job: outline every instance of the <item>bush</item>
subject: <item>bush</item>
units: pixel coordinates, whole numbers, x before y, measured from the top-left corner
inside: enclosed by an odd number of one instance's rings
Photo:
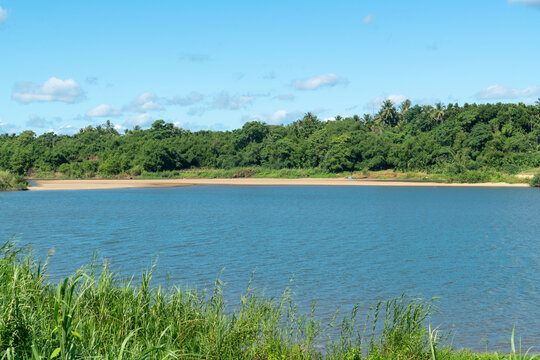
[[[136,165],[129,170],[129,174],[133,176],[140,176],[142,174],[143,170],[143,169],[140,165]]]
[[[242,168],[236,171],[235,171],[232,177],[235,178],[246,178],[253,177],[255,174],[256,176],[257,171],[251,168]]]
[[[94,177],[98,169],[98,163],[95,161],[85,161],[81,162],[66,163],[62,164],[55,170],[58,172],[70,177],[75,178],[81,178]]]
[[[28,182],[24,177],[20,175],[16,175],[6,171],[0,171],[0,191],[17,190],[26,190],[28,186]]]
[[[538,174],[536,174],[530,181],[530,186],[533,187],[540,187],[540,173]]]
[[[496,182],[505,182],[506,179],[500,174],[494,171],[490,170],[469,170],[471,171],[466,171],[457,175],[449,176],[449,180],[452,182],[463,183],[473,183]]]

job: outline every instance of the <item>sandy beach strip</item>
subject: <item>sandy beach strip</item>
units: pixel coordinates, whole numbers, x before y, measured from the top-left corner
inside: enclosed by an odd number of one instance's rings
[[[82,190],[105,189],[140,188],[171,187],[175,187],[197,185],[239,185],[244,186],[248,185],[259,186],[291,185],[336,186],[375,186],[430,187],[529,187],[529,184],[485,183],[466,184],[460,183],[450,183],[422,182],[391,180],[326,178],[275,179],[273,178],[248,178],[226,179],[159,179],[105,180],[35,180],[31,181],[37,186],[32,186],[28,189],[34,191],[57,190]]]

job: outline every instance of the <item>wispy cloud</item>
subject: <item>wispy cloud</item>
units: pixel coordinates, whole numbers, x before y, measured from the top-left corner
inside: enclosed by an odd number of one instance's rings
[[[4,122],[0,117],[0,133],[15,133],[19,130],[18,129],[17,125]]]
[[[53,125],[53,122],[46,119],[35,114],[31,114],[25,124],[26,126],[40,128],[44,128],[49,127]]]
[[[8,11],[0,6],[0,25],[1,25],[7,20],[8,16]]]
[[[253,114],[246,116],[242,118],[244,122],[252,121],[256,121],[263,122],[274,125],[287,123],[296,120],[302,116],[302,112],[297,111],[291,112],[284,110],[278,110],[271,114]]]
[[[245,73],[241,72],[237,72],[233,74],[235,80],[239,80],[243,79],[246,75]]]
[[[176,96],[171,99],[168,100],[168,104],[172,105],[187,106],[192,105],[199,102],[203,100],[204,96],[200,93],[193,91],[188,94],[189,95],[183,96]]]
[[[21,103],[42,102],[51,102],[55,101],[69,103],[74,103],[82,99],[84,96],[79,84],[73,79],[69,79],[63,80],[55,77],[51,77],[42,85],[37,84],[30,82],[22,82],[14,84],[14,91],[12,95],[12,99]]]
[[[362,19],[363,24],[373,24],[375,22],[376,18],[373,14],[370,14],[366,16]]]
[[[188,109],[187,114],[191,116],[202,116],[205,112],[213,110],[237,110],[245,108],[251,104],[258,97],[270,96],[267,94],[256,94],[232,95],[226,91],[222,91],[212,96],[211,100],[200,103],[204,98],[202,94],[195,92],[193,92],[183,97],[176,97],[168,101],[169,104],[174,105],[187,106],[201,103]]]
[[[302,79],[298,79],[294,81],[294,85],[295,89],[300,90],[315,90],[319,88],[324,86],[331,87],[340,84],[347,84],[348,80],[337,75],[333,73],[324,74]]]
[[[129,118],[128,120],[124,122],[124,126],[126,127],[141,126],[146,126],[150,125],[153,121],[152,117],[151,115],[147,113],[143,113]]]
[[[180,60],[197,63],[202,63],[210,61],[211,59],[209,55],[200,53],[183,53],[181,54],[180,55]]]
[[[206,112],[207,108],[203,106],[196,106],[198,107],[193,107],[188,110],[187,113],[188,115],[193,116],[201,116]]]
[[[96,107],[86,112],[86,116],[89,117],[116,117],[121,116],[121,112],[111,107],[110,105],[106,104],[101,104]]]
[[[92,85],[97,85],[99,81],[98,77],[94,76],[87,76],[85,80],[86,83]]]
[[[493,85],[483,89],[476,94],[476,99],[513,99],[525,97],[532,96],[540,92],[540,86],[533,86],[525,88],[521,90],[517,89],[509,88],[499,85]]]
[[[291,101],[295,99],[295,96],[292,94],[281,94],[273,97],[275,99],[283,101]]]
[[[389,100],[396,106],[400,104],[409,98],[405,95],[399,94],[393,94],[391,95],[378,97],[370,101],[366,106],[367,109],[376,110],[382,105],[384,101]]]
[[[175,127],[186,129],[193,131],[207,130],[222,131],[229,130],[230,128],[226,126],[222,123],[206,124],[191,122],[187,122],[179,121],[173,123]]]
[[[271,72],[268,72],[263,75],[263,79],[272,80],[276,78],[276,75],[274,71],[269,71]]]
[[[436,52],[434,51],[438,51],[438,44],[436,42],[432,42],[434,43],[429,44],[426,46],[426,50]]]
[[[540,9],[540,0],[508,0],[509,3],[518,3],[523,4],[529,6],[535,7],[538,9]]]
[[[255,96],[231,96],[227,91],[223,91],[214,96],[213,101],[211,105],[213,109],[220,109],[237,110],[243,108],[251,103],[255,100]]]
[[[79,130],[79,128],[70,124],[68,124],[59,127],[55,129],[49,129],[49,132],[53,132],[57,134],[69,135],[73,135],[77,133]]]
[[[159,103],[157,96],[153,93],[148,92],[144,92],[137,97],[130,103],[124,107],[124,111],[137,112],[141,112],[141,113],[154,110],[161,110],[165,107]]]

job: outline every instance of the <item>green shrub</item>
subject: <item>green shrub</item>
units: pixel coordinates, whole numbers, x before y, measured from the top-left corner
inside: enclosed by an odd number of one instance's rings
[[[469,183],[500,182],[504,182],[506,181],[505,177],[501,174],[492,170],[470,170],[461,173],[449,176],[448,179],[450,182],[465,183]]]
[[[235,178],[247,178],[252,177],[258,172],[254,169],[250,168],[242,168],[234,172],[232,177]]]
[[[538,174],[536,174],[530,181],[530,185],[533,187],[540,187],[540,173]]]
[[[0,191],[17,190],[26,190],[28,186],[28,182],[23,176],[10,173],[6,171],[0,171]]]
[[[73,178],[83,178],[94,177],[98,169],[98,161],[91,161],[87,160],[87,161],[69,163],[65,163],[58,166],[57,171],[58,172]]]
[[[130,175],[135,176],[140,176],[142,174],[143,170],[142,166],[138,165],[135,166],[129,170]]]

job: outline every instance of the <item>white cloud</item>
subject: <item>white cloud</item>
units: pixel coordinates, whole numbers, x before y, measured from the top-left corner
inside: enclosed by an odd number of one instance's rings
[[[8,133],[15,133],[18,131],[18,127],[14,124],[10,124],[6,123],[0,118],[0,132],[1,134]]]
[[[540,8],[540,0],[508,0],[509,3],[518,3],[539,8]]]
[[[154,94],[149,92],[145,92],[140,95],[136,98],[129,104],[124,107],[124,110],[134,112],[141,112],[141,113],[153,110],[160,110],[164,109],[163,105],[159,104],[157,96]]]
[[[344,78],[341,78],[335,74],[329,73],[330,74],[325,74],[314,76],[308,78],[302,79],[298,79],[294,81],[294,85],[295,89],[300,90],[315,90],[323,86],[334,86],[340,84],[347,84],[348,80]]]
[[[83,99],[83,93],[79,85],[75,80],[71,79],[62,80],[55,77],[51,77],[41,86],[37,84],[29,82],[23,82],[15,84],[12,99],[21,103],[40,102],[49,102],[56,101],[68,103],[73,103]]]
[[[428,97],[425,97],[423,98],[411,100],[412,103],[417,104],[434,106],[441,101],[440,99]]]
[[[253,121],[265,122],[265,123],[274,125],[281,124],[296,120],[302,116],[302,113],[298,111],[293,112],[289,112],[285,110],[278,110],[271,114],[254,114],[247,116],[243,117],[244,122]]]
[[[150,125],[153,121],[152,116],[147,113],[143,113],[145,114],[140,114],[129,118],[124,124],[125,127],[141,126],[141,127]]]
[[[384,101],[388,100],[392,101],[393,104],[397,106],[409,98],[405,95],[397,94],[393,94],[391,95],[378,97],[370,101],[366,106],[366,108],[374,110],[376,110],[382,105]]]
[[[178,121],[173,123],[175,127],[193,131],[208,130],[220,131],[231,130],[231,128],[227,126],[226,126],[222,123],[204,124],[197,122],[188,122]]]
[[[212,104],[212,108],[217,109],[225,109],[234,110],[241,109],[255,100],[255,96],[230,96],[227,92],[223,91],[216,95],[215,94]]]
[[[107,104],[101,104],[96,107],[86,112],[86,116],[89,117],[116,117],[121,115],[121,113]]]
[[[531,97],[529,98],[524,98],[522,102],[526,105],[536,105],[536,104],[538,100],[538,98]]]
[[[53,132],[57,134],[72,135],[73,135],[79,131],[79,129],[69,124],[68,125],[62,126],[56,129],[49,129],[48,132]]]
[[[4,23],[7,19],[8,15],[8,11],[0,6],[0,25]]]
[[[483,89],[476,94],[476,99],[514,99],[524,97],[528,97],[537,94],[540,90],[540,86],[533,86],[522,89],[523,90],[509,88],[499,85],[493,85]]]
[[[184,97],[176,96],[168,101],[169,104],[172,105],[187,106],[192,105],[199,102],[203,100],[204,96],[198,92],[192,91],[192,92],[185,96]]]
[[[365,24],[370,24],[374,23],[376,18],[373,14],[368,14],[370,15],[365,16],[362,21]]]

